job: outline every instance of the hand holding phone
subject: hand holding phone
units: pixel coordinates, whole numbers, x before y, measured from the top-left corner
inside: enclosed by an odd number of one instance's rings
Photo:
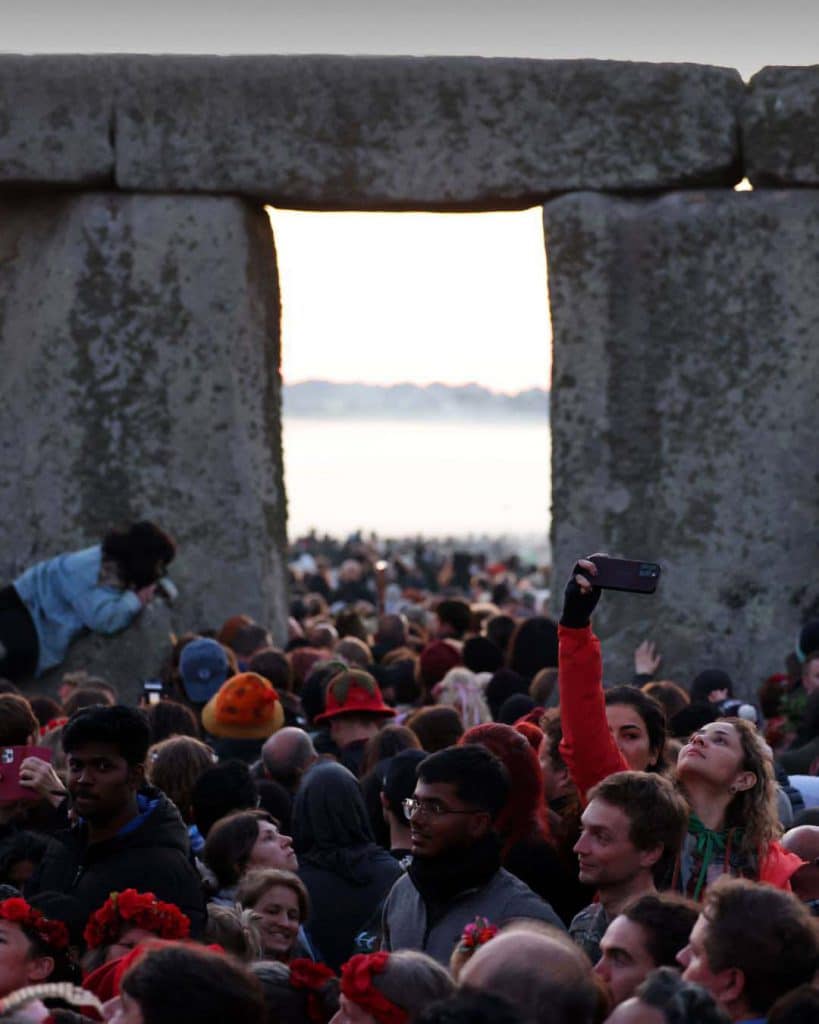
[[[50,765],[52,758],[52,752],[50,748],[34,746],[7,746],[0,748],[0,802],[4,803],[23,800],[31,801],[41,799],[42,793],[31,785],[21,785],[20,774],[23,763],[29,758],[35,758]]]
[[[580,559],[575,565],[565,591],[563,612],[560,623],[570,628],[583,628],[589,624],[591,616],[598,602],[602,589],[611,589],[637,593],[654,593],[660,578],[661,569],[657,563],[633,560],[615,559],[603,554],[595,554],[586,559]]]
[[[597,571],[596,566],[589,560],[580,559],[575,565],[565,589],[563,611],[559,623],[567,628],[580,629],[589,626],[591,616],[599,600],[601,590],[591,582]]]

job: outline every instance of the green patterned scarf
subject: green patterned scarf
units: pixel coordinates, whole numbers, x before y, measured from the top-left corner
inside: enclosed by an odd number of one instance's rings
[[[696,844],[696,852],[701,861],[701,865],[693,896],[695,900],[699,899],[706,882],[709,868],[716,858],[726,861],[730,843],[742,842],[743,830],[739,829],[714,830],[706,827],[693,811],[689,816],[688,833],[694,837]]]

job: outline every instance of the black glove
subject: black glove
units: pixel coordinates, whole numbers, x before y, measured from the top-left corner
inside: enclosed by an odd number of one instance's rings
[[[574,577],[579,574],[589,579],[593,579],[585,569],[576,563],[572,571],[571,577],[567,584],[565,589],[563,611],[560,620],[560,624],[567,627],[577,629],[583,628],[589,625],[591,616],[599,600],[601,592],[600,587],[593,587],[589,593],[583,594]]]

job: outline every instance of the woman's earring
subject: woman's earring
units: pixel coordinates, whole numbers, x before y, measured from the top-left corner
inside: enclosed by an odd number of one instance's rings
[[[737,787],[734,785],[733,784],[730,788],[730,792],[734,795],[737,791]]]

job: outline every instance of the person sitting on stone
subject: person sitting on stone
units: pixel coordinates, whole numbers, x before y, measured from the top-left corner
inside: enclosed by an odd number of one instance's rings
[[[778,998],[798,986],[812,981],[819,966],[819,931],[808,910],[793,894],[747,880],[722,877],[710,887],[688,943],[676,958],[684,968],[683,979],[702,985],[712,993],[734,1022],[761,1022]]]
[[[663,858],[672,863],[685,835],[688,814],[685,802],[667,779],[654,773],[625,771],[610,776],[589,792],[589,801],[581,817],[582,832],[574,848],[579,860],[580,882],[596,887],[598,899],[576,915],[570,925],[569,934],[586,952],[593,964],[601,957],[600,941],[612,921],[636,896],[655,891],[655,871]]]
[[[111,530],[100,543],[81,550],[59,555],[30,567],[9,585],[0,589],[0,676],[15,680],[41,676],[48,669],[62,662],[72,641],[85,629],[105,635],[114,634],[126,628],[155,594],[157,582],[163,577],[176,552],[174,540],[155,524],[147,521],[132,524],[125,529]]]
[[[510,777],[501,761],[481,744],[471,744],[441,751],[420,762],[414,795],[404,806],[410,822],[411,864],[389,893],[384,908],[382,949],[416,949],[428,953],[441,963],[447,965],[466,924],[481,916],[498,926],[514,918],[532,918],[564,928],[553,908],[515,877],[501,867],[501,841],[493,827],[509,796]]]

